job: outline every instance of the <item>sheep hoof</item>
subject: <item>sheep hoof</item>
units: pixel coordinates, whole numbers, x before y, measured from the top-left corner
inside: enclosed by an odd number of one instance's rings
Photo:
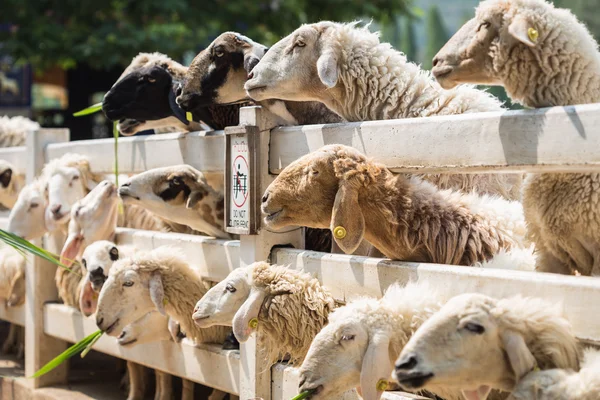
[[[230,333],[225,340],[222,346],[223,351],[224,350],[237,350],[241,347],[238,341],[233,334],[234,333]]]

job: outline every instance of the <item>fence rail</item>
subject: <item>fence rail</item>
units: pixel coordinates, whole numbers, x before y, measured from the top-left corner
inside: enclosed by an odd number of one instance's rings
[[[339,143],[352,146],[397,172],[493,173],[510,171],[551,172],[600,171],[600,104],[537,110],[372,122],[275,128],[270,115],[259,107],[242,108],[240,116],[241,124],[258,127],[256,171],[259,196],[280,171],[299,157],[328,144]],[[600,303],[600,279],[537,273],[403,262],[302,250],[302,230],[295,230],[282,234],[259,230],[257,235],[241,235],[240,240],[221,240],[199,236],[133,230],[119,228],[116,243],[131,245],[142,251],[166,245],[177,247],[205,279],[218,282],[236,268],[264,259],[312,273],[341,301],[365,295],[379,297],[389,285],[395,282],[402,284],[412,280],[426,280],[434,287],[454,294],[475,291],[499,297],[520,294],[545,298],[562,304],[580,340],[600,345],[600,320],[589,317],[595,305]],[[165,342],[122,348],[111,337],[103,337],[94,348],[99,351],[238,395],[244,400],[255,397],[276,400],[288,399],[297,393],[298,371],[281,363],[269,368],[258,355],[259,340],[253,337],[237,351],[223,351],[217,346],[193,347],[187,340],[180,344]],[[66,342],[74,342],[97,330],[93,318],[84,318],[78,311],[63,305],[46,303],[57,299],[52,267],[35,258],[28,263],[27,304],[14,310],[0,305],[0,319],[26,326],[27,344],[26,374],[30,374],[63,349]],[[121,173],[135,173],[154,168],[186,163],[202,171],[215,172],[218,179],[224,171],[225,137],[222,132],[170,134],[119,139],[119,164]],[[94,172],[113,173],[114,139],[67,142],[63,133],[45,131],[28,136],[28,147],[0,151],[0,159],[9,159],[31,179],[44,162],[70,152],[88,155]],[[35,388],[64,381],[67,373],[59,369],[56,374],[34,381]],[[386,399],[406,399],[405,394],[385,393]],[[342,399],[357,399],[356,392],[347,392]],[[0,227],[6,227],[7,215],[0,215]],[[297,248],[273,248],[291,244]]]

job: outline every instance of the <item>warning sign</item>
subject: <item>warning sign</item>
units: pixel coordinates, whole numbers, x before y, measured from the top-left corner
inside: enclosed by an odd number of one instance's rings
[[[246,135],[242,136],[236,136],[232,135],[230,143],[231,158],[232,162],[231,167],[231,181],[229,184],[230,194],[230,220],[228,226],[235,228],[249,229],[250,217],[249,197],[250,189],[249,151],[248,138]]]

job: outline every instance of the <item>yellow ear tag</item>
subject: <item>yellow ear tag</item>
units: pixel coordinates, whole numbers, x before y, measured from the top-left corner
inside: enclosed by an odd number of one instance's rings
[[[333,233],[334,237],[338,239],[342,239],[345,238],[347,233],[345,228],[341,226],[338,226],[334,228]]]
[[[376,387],[377,391],[384,391],[388,389],[389,385],[388,381],[383,379],[381,379],[377,382]]]
[[[258,321],[259,322],[257,318],[253,318],[249,321],[248,326],[252,329],[256,329],[258,325]]]
[[[531,41],[535,43],[537,42],[539,36],[539,32],[534,28],[530,27],[528,30],[528,36]]]
[[[168,299],[164,298],[163,301],[163,306],[166,306],[168,303]]]
[[[190,112],[186,112],[186,119],[191,122],[192,121],[193,121],[192,113]]]

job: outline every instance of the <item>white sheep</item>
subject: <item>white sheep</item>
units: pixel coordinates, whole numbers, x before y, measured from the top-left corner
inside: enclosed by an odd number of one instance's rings
[[[405,55],[395,50],[387,43],[380,43],[378,34],[369,32],[368,27],[358,28],[355,23],[345,24],[324,21],[319,23],[304,25],[271,47],[252,71],[245,87],[250,97],[258,101],[277,99],[301,101],[319,101],[348,121],[360,121],[449,115],[503,110],[501,103],[490,94],[471,87],[461,87],[449,92],[443,90],[432,78],[429,72],[424,71],[417,65],[407,61]],[[426,179],[444,189],[450,188],[467,192],[476,191],[481,194],[500,195],[510,200],[520,199],[519,191],[522,178],[522,174],[497,174],[445,175],[426,175]]]
[[[11,307],[18,306],[24,303],[25,299],[25,256],[10,246],[5,245],[0,248],[0,299],[4,299],[7,305]]]
[[[444,88],[451,88],[462,82],[503,85],[514,101],[529,107],[560,106],[600,102],[600,54],[597,43],[582,23],[568,10],[555,8],[552,4],[541,0],[488,0],[482,2],[477,9],[475,18],[465,24],[435,57],[433,73]],[[527,175],[523,187],[523,205],[530,236],[539,252],[537,270],[570,274],[574,269],[583,275],[600,275],[600,212],[597,205],[598,188],[600,184],[600,173],[581,174],[548,173]]]
[[[454,297],[420,327],[403,349],[395,365],[395,376],[400,385],[410,390],[430,389],[444,387],[462,391],[466,399],[485,399],[492,388],[510,391],[521,378],[536,368],[544,370],[552,368],[579,370],[580,349],[570,323],[563,315],[562,307],[539,299],[518,296],[504,299],[495,299],[481,294],[469,293]]]
[[[210,106],[217,104],[227,104],[244,101],[248,98],[244,88],[247,76],[267,51],[266,47],[236,32],[225,32],[220,35],[208,46],[195,57],[188,69],[181,93],[177,98],[177,102],[184,110],[192,105]],[[277,117],[279,125],[304,125],[342,122],[342,118],[319,102],[283,102],[279,100],[267,100],[257,104],[266,108]],[[220,79],[223,75],[227,76],[226,80]],[[244,62],[231,62],[237,59]],[[219,56],[215,57],[216,52]]]
[[[571,370],[557,369],[531,372],[522,379],[513,390],[508,400],[597,400],[600,395],[600,354],[599,350],[589,349],[584,352],[580,372],[575,372]]]
[[[327,322],[327,317],[335,306],[335,301],[331,295],[317,280],[308,274],[264,262],[257,262],[248,266],[238,268],[231,272],[228,277],[213,287],[198,301],[194,310],[193,318],[197,326],[204,328],[217,325],[232,326],[236,338],[241,342],[245,342],[253,331],[257,331],[263,341],[262,351],[268,364],[273,364],[288,354],[290,363],[298,364],[302,362],[313,338]]]
[[[315,337],[300,368],[300,391],[311,390],[314,399],[328,399],[356,387],[365,400],[378,400],[391,381],[391,376],[396,358],[415,330],[431,315],[438,309],[445,298],[435,290],[426,282],[412,282],[403,287],[393,285],[387,289],[382,299],[366,298],[357,299],[329,314],[329,322]],[[440,390],[435,393],[449,400],[458,400],[461,392]]]
[[[40,238],[47,232],[53,230],[55,226],[52,220],[45,220],[45,210],[47,206],[47,201],[44,195],[44,184],[39,178],[24,186],[18,195],[17,200],[9,215],[7,230],[24,239],[31,240]]]
[[[17,200],[19,193],[25,184],[25,177],[17,172],[12,164],[4,160],[0,160],[0,206],[3,206],[9,209],[12,209]]]
[[[9,147],[24,146],[27,132],[40,129],[40,125],[36,122],[21,116],[10,117],[6,116],[2,116],[0,119],[0,147]]]
[[[220,184],[216,189],[208,183],[203,173],[187,165],[174,166],[154,169],[141,173],[130,178],[119,187],[119,194],[126,204],[142,206],[154,213],[166,219],[189,226],[194,229],[219,238],[230,239],[231,235],[224,230],[224,195],[222,190],[222,174],[220,178]]]
[[[393,174],[382,165],[369,161],[355,149],[340,145],[331,145],[304,156],[287,166],[269,186],[262,199],[262,209],[266,226],[274,230],[293,225],[332,229],[335,241],[345,253],[352,253],[364,238],[389,258],[401,260],[462,265],[468,265],[489,260],[503,249],[524,247],[525,224],[520,203],[502,199],[450,191],[442,191],[419,178]]]
[[[168,315],[180,323],[183,333],[197,343],[222,343],[230,329],[223,327],[216,327],[201,329],[194,324],[192,317],[195,299],[199,299],[208,291],[207,284],[200,278],[199,274],[188,265],[176,249],[163,246],[149,252],[137,253],[129,258],[119,260],[113,265],[100,293],[96,315],[97,326],[110,336],[118,336],[124,326],[142,317],[154,309],[164,315]]]

